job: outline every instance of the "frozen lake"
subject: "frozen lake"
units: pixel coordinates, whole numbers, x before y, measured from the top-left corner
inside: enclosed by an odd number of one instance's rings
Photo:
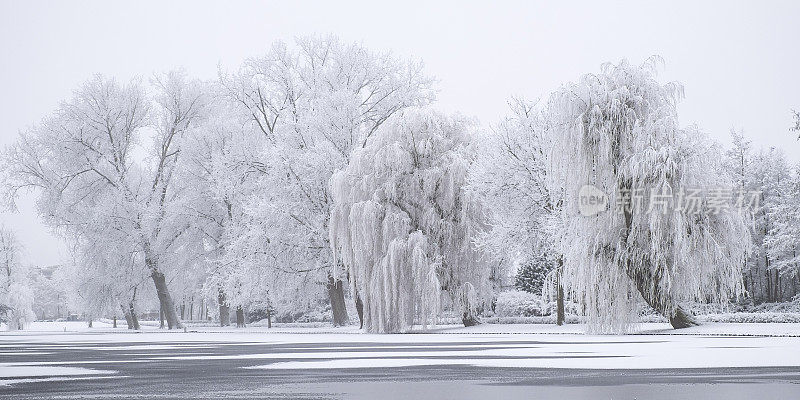
[[[98,329],[78,332],[48,331],[0,334],[0,398],[241,398],[405,399],[410,398],[453,399],[752,399],[800,399],[800,336],[762,336],[793,333],[797,326],[786,324],[777,326],[708,325],[694,334],[675,335],[657,334],[618,336],[590,336],[573,333],[576,327],[529,326],[527,331],[551,330],[547,333],[524,333],[526,326],[486,326],[470,329],[446,329],[434,334],[379,335],[361,334],[349,329],[299,329],[283,332],[255,328],[201,332],[146,331],[139,333]],[[749,332],[749,336],[720,335],[724,330]]]

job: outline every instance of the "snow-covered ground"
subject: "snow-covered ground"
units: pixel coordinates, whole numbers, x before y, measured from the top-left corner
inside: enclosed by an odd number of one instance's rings
[[[787,383],[800,377],[800,324],[709,324],[677,332],[664,324],[643,324],[638,334],[620,336],[583,334],[581,325],[504,325],[486,324],[468,328],[449,326],[412,334],[365,334],[355,327],[331,328],[279,328],[250,327],[242,329],[212,327],[175,331],[148,328],[138,333],[97,323],[90,329],[82,322],[33,323],[26,332],[0,332],[0,393],[21,394],[35,398],[45,389],[78,397],[101,390],[110,397],[130,394],[127,388],[141,388],[143,395],[159,392],[172,374],[180,374],[184,383],[176,397],[213,389],[225,395],[232,388],[245,388],[282,393],[291,398],[299,393],[330,393],[331,387],[346,393],[367,393],[360,398],[368,398],[372,387],[379,391],[408,389],[397,381],[420,381],[417,391],[429,384],[432,394],[446,387],[458,388],[468,384],[475,393],[488,393],[484,383],[516,381],[529,378],[557,380],[566,388],[584,384],[569,381],[570,376],[588,375],[601,387],[616,384],[615,395],[632,392],[620,376],[635,377],[636,382],[650,383],[654,376],[678,376],[677,384],[696,382],[697,396],[703,397],[718,390],[712,387],[722,375],[732,394],[748,388],[736,386],[741,379],[760,379],[762,389],[782,394],[798,392],[797,388]],[[504,389],[524,398],[524,392],[509,386]],[[680,386],[664,386],[674,394]],[[544,390],[559,392],[545,383]],[[229,382],[230,386],[218,387],[219,382]],[[274,382],[264,390],[264,382]]]
[[[708,322],[698,326],[676,330],[667,323],[642,323],[635,326],[631,335],[723,335],[746,336],[800,336],[800,323],[726,323]],[[109,333],[125,335],[130,334],[139,335],[153,333],[172,334],[183,333],[183,330],[173,330],[159,329],[156,324],[142,325],[142,330],[138,332],[126,330],[124,326],[113,328],[111,322],[95,321],[91,329],[83,321],[53,322],[36,321],[30,324],[22,331],[0,331],[0,342],[11,337],[23,337],[38,336],[42,333],[60,334],[56,337],[69,337],[62,334],[87,333]],[[415,330],[410,334],[585,334],[584,324],[570,324],[559,326],[552,324],[516,324],[482,324],[471,327],[464,327],[460,325],[440,325],[427,331]],[[356,326],[334,327],[310,323],[307,327],[297,323],[288,327],[276,323],[272,329],[264,326],[249,326],[245,328],[206,326],[191,326],[186,329],[191,333],[234,333],[238,334],[255,333],[292,333],[315,334],[323,333],[354,334],[363,334]],[[381,338],[393,335],[376,335]],[[109,336],[110,340],[118,340],[113,336]]]
[[[92,329],[80,322],[42,322],[31,325],[27,331],[0,333],[0,355],[20,359],[12,363],[4,363],[2,367],[30,367],[24,356],[47,352],[48,347],[107,351],[140,352],[147,355],[141,362],[153,360],[258,359],[266,363],[252,368],[282,369],[380,367],[463,364],[485,367],[570,368],[617,369],[800,366],[800,324],[709,324],[682,330],[673,330],[666,324],[641,324],[638,334],[622,336],[584,335],[582,325],[480,325],[472,327],[442,327],[425,332],[383,335],[361,333],[356,327],[328,328],[196,328],[188,332],[148,329],[138,332],[96,324]],[[186,355],[183,350],[245,344],[259,345],[269,344],[281,347],[264,353]],[[29,352],[2,353],[3,348],[16,348],[20,342],[39,344]],[[72,360],[58,365],[84,364],[88,360]],[[309,351],[307,344],[316,344],[315,351]],[[420,349],[425,351],[425,358],[420,358]],[[424,342],[424,347],[411,347]],[[1,377],[13,376],[6,372]]]

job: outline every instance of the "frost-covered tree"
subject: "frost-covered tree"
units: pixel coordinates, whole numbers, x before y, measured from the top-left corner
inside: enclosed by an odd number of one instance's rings
[[[502,257],[511,258],[511,262],[539,256],[553,251],[554,243],[551,239],[552,216],[558,209],[560,193],[551,191],[547,184],[547,159],[552,142],[545,135],[545,129],[534,103],[514,99],[512,103],[512,116],[503,121],[496,129],[481,136],[478,140],[479,155],[470,172],[468,189],[484,203],[490,215],[490,229],[479,234],[478,243]]]
[[[753,154],[753,143],[745,137],[742,132],[731,130],[731,137],[733,146],[727,152],[727,167],[733,176],[736,190],[741,192],[762,191],[759,200],[760,209],[750,210],[749,217],[754,220],[748,225],[753,242],[753,250],[746,259],[743,270],[744,283],[749,295],[757,301],[765,297],[764,275],[768,264],[766,257],[766,253],[763,243],[765,232],[764,223],[768,221],[764,217],[764,195],[763,188],[764,184],[762,171],[764,170],[762,154]],[[760,174],[763,179],[758,179]]]
[[[70,239],[91,246],[103,246],[102,232],[111,230],[136,247],[153,283],[170,328],[181,327],[167,282],[167,274],[176,273],[173,266],[180,265],[190,225],[180,212],[181,191],[176,190],[173,174],[180,159],[181,145],[187,132],[203,116],[205,101],[200,83],[190,80],[182,72],[173,72],[153,77],[151,97],[138,81],[122,86],[113,80],[98,76],[88,81],[67,101],[41,123],[25,132],[6,154],[4,187],[7,199],[14,200],[20,189],[35,189],[39,191],[38,209],[45,222]],[[132,155],[138,143],[145,143],[146,158],[140,163]],[[152,143],[141,139],[148,136],[152,137]]]
[[[364,310],[364,328],[371,332],[400,332],[409,330],[417,321],[424,326],[435,319],[438,310],[440,290],[444,290],[462,315],[465,326],[476,323],[476,307],[488,291],[490,263],[473,245],[472,239],[480,225],[482,216],[476,202],[465,195],[464,187],[470,162],[474,159],[474,150],[470,143],[472,125],[463,119],[423,110],[407,110],[393,117],[377,130],[364,147],[354,151],[347,167],[330,178],[334,203],[331,215],[330,241],[338,257],[344,265],[354,287],[361,294]]]
[[[545,122],[541,115],[540,104],[514,99],[511,103],[512,114],[498,125],[496,129],[480,137],[478,141],[478,156],[470,171],[468,191],[481,201],[488,215],[488,227],[477,236],[477,243],[509,266],[520,265],[521,269],[517,273],[517,283],[529,290],[534,289],[541,293],[544,276],[556,269],[561,258],[555,238],[558,230],[563,196],[560,188],[549,188],[547,178],[548,157],[553,143],[547,133]],[[559,309],[563,315],[563,290],[557,290]]]
[[[779,214],[777,210],[792,198],[788,191],[792,176],[791,168],[782,151],[771,148],[754,152],[747,152],[745,157],[746,163],[745,173],[741,177],[742,181],[741,188],[746,191],[758,193],[758,202],[752,210],[752,223],[750,229],[754,247],[753,251],[748,257],[744,276],[748,291],[755,302],[778,301],[786,298],[781,295],[781,287],[792,281],[788,279],[781,279],[779,252],[770,251],[770,245],[766,242],[775,235],[776,222],[787,215]],[[734,149],[738,148],[734,140]]]
[[[682,87],[674,83],[662,84],[656,80],[657,59],[650,59],[639,67],[625,62],[604,65],[600,73],[585,75],[575,82],[563,86],[548,99],[548,127],[557,144],[552,151],[551,177],[556,187],[564,186],[566,195],[565,224],[560,248],[565,257],[564,280],[577,299],[584,302],[591,329],[606,332],[626,331],[636,301],[640,298],[671,321],[672,327],[681,328],[697,324],[681,304],[688,301],[724,301],[742,292],[741,270],[750,242],[744,217],[736,211],[716,213],[710,206],[694,210],[684,205],[652,209],[637,206],[636,196],[639,190],[679,199],[683,191],[695,188],[707,190],[732,188],[735,184],[723,167],[719,149],[694,127],[682,128],[678,125],[677,104],[682,95]],[[611,209],[594,216],[583,216],[578,211],[578,195],[583,185],[592,185],[607,195]],[[630,193],[633,201],[625,202]]]
[[[249,122],[242,127],[256,133],[262,140],[252,156],[242,161],[255,171],[248,178],[252,185],[251,193],[243,197],[231,230],[230,248],[223,262],[246,271],[261,271],[257,275],[271,282],[281,275],[280,284],[270,288],[272,296],[305,300],[320,293],[329,284],[334,324],[339,325],[347,322],[343,288],[340,266],[334,264],[328,240],[328,223],[332,198],[327,184],[333,172],[346,166],[352,150],[361,147],[388,118],[405,108],[428,104],[433,99],[432,80],[423,73],[421,63],[394,58],[391,54],[371,51],[357,44],[348,44],[332,37],[299,38],[293,45],[276,42],[265,56],[249,59],[235,72],[221,75],[220,79],[227,92],[227,98]]]
[[[793,231],[793,208],[796,204],[796,194],[795,190],[797,167],[791,167],[782,150],[773,148],[754,150],[751,142],[740,133],[732,132],[733,146],[728,152],[729,169],[733,172],[738,190],[759,195],[757,201],[749,211],[753,222],[749,224],[753,245],[753,252],[748,256],[744,271],[745,286],[752,301],[756,303],[787,301],[796,295],[798,278],[795,263],[791,261],[794,257],[792,249]]]
[[[202,288],[206,296],[216,299],[219,307],[220,323],[225,326],[231,309],[236,310],[237,326],[243,326],[245,310],[270,309],[276,295],[282,289],[294,286],[298,279],[292,274],[281,274],[274,271],[279,268],[267,263],[266,252],[261,252],[251,243],[244,240],[264,234],[260,232],[244,232],[245,227],[254,228],[254,221],[249,218],[255,212],[247,202],[259,195],[254,191],[261,189],[254,178],[262,173],[246,161],[256,159],[242,149],[251,149],[246,145],[242,146],[241,136],[235,135],[225,136],[228,127],[220,126],[219,136],[205,136],[205,158],[196,160],[200,168],[191,171],[196,177],[197,202],[193,204],[190,212],[198,214],[196,222],[204,235],[203,246],[206,273]],[[286,293],[286,299],[296,300],[295,305],[300,304],[305,298],[314,297],[310,291],[304,295],[297,293]],[[264,246],[270,244],[268,239]]]
[[[71,304],[84,313],[88,319],[111,315],[118,315],[120,310],[125,318],[129,329],[139,329],[137,313],[137,294],[142,292],[144,284],[148,281],[149,272],[143,261],[143,255],[136,243],[130,241],[126,235],[121,235],[113,229],[95,232],[101,236],[88,236],[88,231],[71,243],[71,262],[62,267],[62,272],[66,278],[63,282]]]
[[[797,283],[800,278],[800,164],[796,164],[791,168],[786,168],[786,162],[782,152],[776,152],[780,156],[775,161],[777,171],[772,174],[774,201],[767,202],[764,213],[764,219],[772,223],[769,229],[764,229],[764,243],[767,255],[772,259],[770,265],[775,271],[776,282],[769,280],[771,292],[769,296],[777,302],[798,294]],[[789,129],[794,132],[800,132],[800,112],[792,110],[795,125]],[[786,294],[780,280],[781,276],[787,277],[790,284]],[[769,152],[776,153],[774,149]]]
[[[0,322],[7,324],[9,330],[18,330],[23,329],[25,325],[36,318],[32,308],[34,300],[34,294],[30,287],[30,279],[27,268],[21,263],[21,245],[12,231],[0,225]]]
[[[186,199],[183,203],[183,211],[199,234],[195,249],[198,253],[194,261],[197,267],[192,281],[187,281],[184,296],[190,301],[198,296],[216,300],[220,325],[225,326],[230,324],[229,318],[231,307],[238,308],[244,306],[248,299],[242,296],[230,297],[237,286],[235,276],[242,273],[234,259],[225,262],[230,243],[235,238],[231,228],[241,213],[246,197],[250,196],[255,186],[251,176],[258,171],[247,161],[254,159],[254,150],[260,143],[249,130],[242,128],[248,123],[229,102],[223,101],[219,86],[209,88],[210,95],[216,100],[209,105],[207,115],[202,124],[197,125],[183,146],[184,162],[180,164],[176,173]]]
[[[785,300],[797,294],[794,283],[800,275],[800,165],[796,165],[791,171],[787,171],[787,175],[776,189],[775,199],[769,206],[766,216],[770,222],[770,228],[764,237],[764,243],[770,262],[769,266],[777,278],[771,284],[772,296],[776,301]],[[790,283],[787,288],[785,283]],[[785,289],[790,293],[784,293]],[[781,277],[785,278],[782,283]]]
[[[753,164],[753,157],[752,150],[753,146],[751,141],[744,137],[743,133],[731,129],[731,138],[733,146],[726,153],[728,160],[728,167],[738,187],[743,190],[753,189],[751,176]]]
[[[56,273],[58,266],[47,266],[43,267],[35,267],[31,268],[31,275],[30,288],[35,294],[34,299],[33,310],[38,320],[50,320],[59,318],[63,316],[62,312],[66,310],[66,292],[64,286]]]

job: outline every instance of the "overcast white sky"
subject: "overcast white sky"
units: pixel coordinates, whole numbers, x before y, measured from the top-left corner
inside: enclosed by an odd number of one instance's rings
[[[683,82],[686,96],[679,112],[684,123],[694,122],[725,143],[731,128],[743,129],[757,145],[781,147],[792,160],[800,160],[800,145],[788,131],[791,108],[800,108],[800,1],[709,2],[592,2],[499,2],[491,7],[485,3],[400,1],[388,6],[374,1],[359,2],[167,2],[49,2],[0,0],[0,148],[12,143],[20,130],[46,116],[84,80],[98,72],[124,80],[182,66],[196,77],[214,78],[218,66],[234,67],[245,58],[264,53],[273,41],[308,34],[335,34],[348,41],[358,41],[371,48],[424,59],[427,71],[440,79],[439,108],[478,117],[484,124],[493,124],[507,112],[506,100],[513,94],[535,99],[584,73],[597,71],[601,63],[626,58],[636,63],[656,53],[667,61],[663,79]],[[44,265],[58,263],[66,254],[65,246],[40,223],[30,198],[23,198],[19,214],[0,213],[0,222],[16,230],[26,249],[27,262]]]

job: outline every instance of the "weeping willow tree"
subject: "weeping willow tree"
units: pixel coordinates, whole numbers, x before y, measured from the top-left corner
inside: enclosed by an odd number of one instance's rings
[[[735,186],[723,169],[721,151],[694,127],[680,128],[676,107],[683,94],[682,86],[674,83],[661,84],[655,79],[659,60],[654,58],[637,67],[626,62],[604,65],[600,74],[585,75],[579,81],[565,85],[550,97],[545,114],[554,145],[551,156],[552,184],[566,189],[567,198],[561,244],[565,256],[564,280],[575,297],[584,301],[591,332],[623,332],[629,330],[636,303],[642,300],[669,320],[674,329],[697,325],[696,319],[681,305],[691,301],[726,301],[742,292],[741,267],[750,244],[743,214],[735,209],[720,209],[708,193]],[[579,193],[583,185],[591,185],[608,195],[608,210],[592,216],[580,215],[578,211]],[[704,197],[686,195],[703,192]]]
[[[394,116],[376,131],[363,148],[357,149],[352,155],[348,166],[330,178],[334,202],[330,224],[330,242],[338,259],[344,264],[354,291],[362,299],[364,311],[364,328],[370,332],[401,332],[409,330],[416,322],[424,327],[435,322],[442,289],[461,313],[465,325],[477,323],[476,308],[489,282],[490,264],[473,246],[471,240],[477,228],[479,213],[475,202],[468,199],[463,189],[473,152],[470,145],[469,124],[463,120],[424,110],[410,110]]]

